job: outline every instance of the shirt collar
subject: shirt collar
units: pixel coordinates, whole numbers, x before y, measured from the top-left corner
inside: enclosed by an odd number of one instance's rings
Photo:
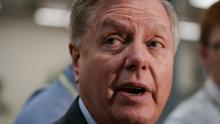
[[[214,83],[212,79],[207,79],[206,83],[205,84],[205,89],[208,94],[211,98],[212,99],[219,105],[220,105],[220,89],[215,82]]]
[[[78,102],[79,102],[80,111],[81,109],[82,113],[86,120],[88,124],[97,124],[94,119],[91,115],[83,102],[81,98],[80,97]]]

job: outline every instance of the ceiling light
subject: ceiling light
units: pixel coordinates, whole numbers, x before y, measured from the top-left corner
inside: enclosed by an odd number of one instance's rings
[[[37,24],[42,26],[59,27],[68,27],[69,23],[70,11],[62,9],[48,8],[39,8],[35,13],[34,15],[34,19],[36,23]]]
[[[200,36],[200,25],[196,23],[192,22],[182,21],[179,22],[180,37],[182,40],[191,41],[198,41]]]
[[[207,9],[208,8],[213,4],[219,0],[189,0],[190,4],[194,7],[203,9]]]

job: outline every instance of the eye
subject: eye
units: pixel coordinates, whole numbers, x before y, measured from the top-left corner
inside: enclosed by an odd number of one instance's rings
[[[122,43],[122,38],[120,36],[116,35],[113,35],[106,37],[103,42],[104,45],[113,46],[120,46]]]
[[[219,51],[220,49],[220,42],[217,43],[209,44],[209,48],[214,49],[212,50]]]
[[[155,49],[156,47],[156,49],[161,48],[163,48],[163,46],[159,41],[155,40],[151,40],[147,42],[147,47]]]

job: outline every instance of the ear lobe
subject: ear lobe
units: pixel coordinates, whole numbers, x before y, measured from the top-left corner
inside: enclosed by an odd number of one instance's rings
[[[79,64],[80,52],[78,47],[72,43],[70,43],[69,46],[69,51],[71,55],[73,68],[74,68],[74,73],[75,81],[78,82],[79,78]]]

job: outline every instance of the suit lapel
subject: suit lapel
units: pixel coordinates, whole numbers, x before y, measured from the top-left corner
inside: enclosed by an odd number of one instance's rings
[[[87,124],[87,123],[80,109],[78,101],[79,101],[79,95],[75,100],[73,104],[71,106],[67,112],[61,119],[54,123],[55,124]]]

